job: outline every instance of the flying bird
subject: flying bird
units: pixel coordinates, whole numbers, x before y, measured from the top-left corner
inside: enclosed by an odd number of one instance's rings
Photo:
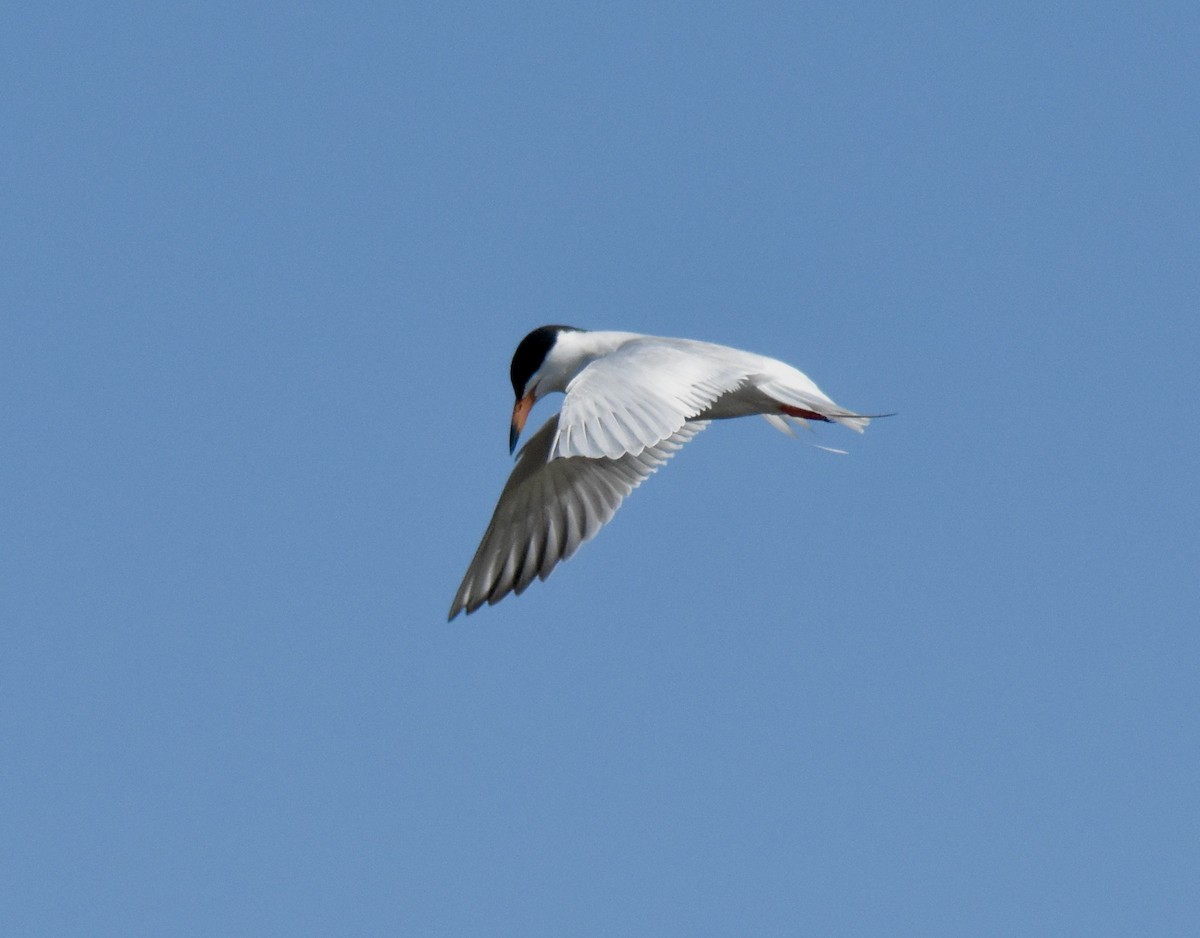
[[[805,374],[781,361],[717,344],[612,331],[590,331],[562,325],[546,325],[531,331],[518,345],[509,370],[515,397],[509,440],[510,454],[515,448],[533,404],[550,393],[564,392],[562,407],[523,445],[488,527],[451,605],[449,619],[524,591],[535,577],[545,578],[611,519],[626,496],[712,420],[760,415],[782,432],[793,433],[788,421],[836,422],[861,433],[872,417],[845,410],[829,398]]]

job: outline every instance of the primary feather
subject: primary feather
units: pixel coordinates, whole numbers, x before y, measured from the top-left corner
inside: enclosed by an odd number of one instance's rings
[[[690,421],[664,439],[635,454],[595,458],[579,456],[550,458],[550,450],[561,420],[557,414],[549,419],[520,451],[517,464],[503,490],[488,527],[450,608],[450,620],[461,611],[472,613],[485,603],[494,604],[511,592],[520,595],[536,577],[544,580],[559,562],[570,557],[581,544],[595,536],[613,516],[625,497],[706,425],[707,421]]]

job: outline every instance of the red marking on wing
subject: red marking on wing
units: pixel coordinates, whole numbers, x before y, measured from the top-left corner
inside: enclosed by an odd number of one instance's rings
[[[779,405],[781,411],[789,416],[826,422],[830,422],[830,418],[813,411],[785,404]]]

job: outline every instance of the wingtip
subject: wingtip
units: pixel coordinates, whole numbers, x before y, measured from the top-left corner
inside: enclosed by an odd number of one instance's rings
[[[482,602],[480,601],[471,601],[461,594],[454,599],[446,622],[451,622],[461,614],[469,616],[478,609]]]

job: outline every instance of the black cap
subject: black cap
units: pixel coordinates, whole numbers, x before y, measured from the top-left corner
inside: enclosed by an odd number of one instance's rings
[[[547,355],[556,342],[558,334],[565,331],[584,331],[575,327],[560,325],[546,325],[533,330],[522,339],[514,354],[510,369],[510,376],[515,396],[520,398],[528,381],[541,367]]]

